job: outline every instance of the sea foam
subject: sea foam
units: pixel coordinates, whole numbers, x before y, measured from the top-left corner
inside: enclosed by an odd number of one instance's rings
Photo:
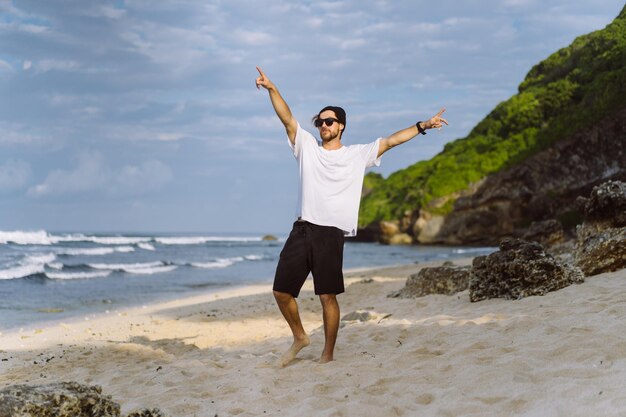
[[[230,266],[237,262],[241,262],[245,259],[242,257],[234,257],[230,258],[219,258],[214,261],[208,262],[194,262],[189,264],[194,267],[207,269],[220,268],[225,268]]]
[[[124,253],[128,252],[132,252],[136,249],[130,246],[119,246],[115,247],[107,247],[85,248],[65,248],[54,250],[59,255],[65,255],[78,256],[82,255],[89,256],[108,255],[116,252],[120,252]]]
[[[164,262],[156,261],[154,262],[138,263],[134,263],[122,264],[120,263],[116,264],[96,263],[92,263],[86,264],[90,267],[96,269],[121,270],[130,269],[134,269],[149,268],[163,266]]]
[[[148,275],[172,271],[178,267],[175,265],[168,265],[159,261],[154,262],[139,263],[119,264],[103,264],[99,263],[93,264],[88,264],[88,266],[94,269],[101,269],[105,270],[127,272],[127,273]]]
[[[230,237],[208,236],[199,236],[197,237],[156,237],[155,240],[157,242],[166,245],[195,245],[202,244],[210,242],[257,242],[263,239],[259,237]]]
[[[19,261],[19,264],[6,269],[0,270],[0,279],[4,280],[9,279],[14,279],[27,277],[27,276],[39,274],[45,272],[45,264],[52,264],[57,265],[53,262],[56,260],[56,254],[49,253],[45,254],[28,255]]]
[[[65,272],[45,272],[46,276],[51,279],[87,279],[94,278],[105,277],[109,275],[114,271],[107,271],[83,272],[71,272],[73,273]]]
[[[24,265],[13,267],[8,269],[0,270],[0,280],[4,280],[22,278],[32,275],[39,274],[44,272],[44,264],[33,264],[29,265]]]

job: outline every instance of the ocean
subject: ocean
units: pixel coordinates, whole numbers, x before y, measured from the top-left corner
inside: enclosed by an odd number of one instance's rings
[[[276,241],[263,240],[263,236],[228,233],[216,234],[148,234],[56,233],[41,231],[0,231],[0,330],[31,328],[50,321],[61,321],[96,314],[108,313],[121,308],[174,299],[246,284],[271,283],[278,258],[286,237],[280,235]],[[422,246],[390,246],[373,243],[346,242],[344,253],[344,269],[349,269],[451,259],[489,253],[493,248]]]

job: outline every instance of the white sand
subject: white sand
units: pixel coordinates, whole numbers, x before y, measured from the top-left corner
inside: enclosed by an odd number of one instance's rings
[[[340,329],[334,362],[323,365],[316,363],[324,344],[320,305],[308,282],[299,300],[303,322],[313,341],[290,366],[278,370],[273,363],[291,343],[290,333],[274,303],[270,286],[255,286],[161,304],[35,330],[0,335],[0,363],[0,387],[20,383],[42,383],[71,380],[99,386],[121,404],[123,413],[142,407],[157,407],[171,416],[464,416],[626,416],[626,270],[590,277],[586,282],[540,297],[531,297],[519,301],[491,300],[470,304],[467,291],[453,296],[430,296],[417,299],[387,299],[386,294],[403,286],[407,275],[420,266],[409,267],[353,273],[346,293],[338,297],[343,313],[367,309],[375,318],[366,322],[350,322]],[[363,277],[375,277],[371,283],[359,282]]]

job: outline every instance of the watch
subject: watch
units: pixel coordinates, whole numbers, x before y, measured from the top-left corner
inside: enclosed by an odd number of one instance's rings
[[[426,133],[425,129],[420,126],[420,124],[423,122],[419,121],[416,124],[417,129],[419,134],[425,135]]]

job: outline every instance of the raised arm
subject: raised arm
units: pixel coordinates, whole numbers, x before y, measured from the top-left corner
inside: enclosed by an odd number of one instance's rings
[[[410,127],[406,128],[394,133],[388,137],[381,139],[379,146],[378,157],[379,157],[385,152],[394,147],[410,140],[420,133],[417,126],[419,123],[420,129],[425,130],[435,128],[441,128],[443,124],[448,125],[448,122],[443,118],[441,116],[445,110],[443,107],[435,116],[424,122],[419,122]]]
[[[295,145],[295,140],[297,129],[297,121],[293,116],[289,107],[278,91],[276,87],[257,65],[256,69],[259,71],[259,77],[256,78],[256,83],[257,89],[264,88],[269,92],[271,102],[277,115],[285,127],[287,135],[291,143]]]

